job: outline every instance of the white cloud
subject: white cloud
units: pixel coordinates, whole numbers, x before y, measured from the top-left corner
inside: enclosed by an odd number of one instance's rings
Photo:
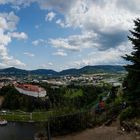
[[[93,47],[98,48],[99,46],[99,44],[97,42],[97,38],[98,38],[97,34],[96,34],[92,32],[84,32],[80,35],[72,35],[67,38],[60,38],[54,39],[50,39],[48,43],[53,47],[61,49],[64,49],[72,51],[79,51],[84,48],[88,48]]]
[[[19,60],[18,60],[11,56],[12,57],[6,56],[8,57],[4,57],[3,61],[4,65],[5,63],[7,67],[10,66],[23,67],[27,66],[22,62]]]
[[[79,51],[79,48],[77,48],[74,46],[70,45],[67,39],[59,38],[57,39],[51,39],[50,38],[49,43],[51,46],[59,49],[60,48],[61,49],[65,49],[73,51]]]
[[[73,27],[80,28],[88,30],[112,31],[115,30],[128,30],[129,27],[133,24],[132,19],[139,16],[140,10],[139,6],[140,4],[139,0],[105,0],[87,0],[72,0],[68,2],[64,0],[36,0],[1,0],[0,4],[10,3],[17,6],[28,6],[33,2],[37,2],[39,5],[41,9],[54,10],[64,15],[64,20],[60,19],[59,19],[55,22],[63,27],[68,27],[72,26]],[[46,16],[46,19],[50,21],[55,17],[55,13],[51,12]]]
[[[56,23],[63,27],[72,27],[79,28],[79,27],[83,30],[91,30],[95,31],[98,30],[104,32],[110,32],[118,30],[127,30],[132,26],[133,22],[132,20],[137,17],[139,17],[140,9],[139,7],[140,3],[138,0],[134,0],[133,2],[130,0],[106,0],[108,1],[102,0],[97,1],[89,0],[82,0],[70,1],[69,5],[68,6],[68,2],[63,0],[59,2],[57,2],[54,0],[54,2],[47,2],[43,1],[44,5],[44,7],[53,9],[53,5],[55,9],[64,15],[64,20],[60,19],[57,20]],[[63,4],[60,3],[63,1]],[[63,10],[60,8],[63,7]],[[58,4],[57,6],[54,4]]]
[[[62,49],[58,50],[57,52],[53,53],[53,55],[62,56],[67,56],[67,53],[63,51],[65,50],[60,50]]]
[[[24,40],[28,39],[28,35],[26,33],[22,32],[21,33],[17,32],[11,32],[13,33],[9,33],[9,36],[13,38],[15,38],[19,40]]]
[[[0,45],[0,66],[3,67],[7,67],[14,66],[23,67],[26,65],[24,63],[16,59],[12,56],[8,56],[8,52],[6,47],[4,45]]]
[[[43,64],[39,67],[45,68],[48,68],[53,66],[54,64],[51,62],[46,63],[48,64]]]
[[[42,39],[37,39],[39,40],[35,40],[31,43],[35,46],[42,46],[47,45],[47,41]]]
[[[132,48],[130,44],[127,42],[128,43],[124,43],[119,46],[115,48],[110,48],[106,50],[102,51],[98,51],[92,52],[86,57],[88,58],[84,58],[71,63],[70,65],[74,67],[78,67],[76,68],[82,67],[88,65],[112,65],[110,64],[115,65],[122,65],[126,63],[124,59],[121,57],[124,56],[126,54],[130,54],[132,52]]]
[[[0,0],[0,4],[4,4],[2,5],[7,4],[11,4],[11,7],[17,10],[18,10],[22,7],[26,7],[30,5],[32,2],[35,2],[39,0]]]
[[[8,53],[7,48],[5,46],[1,45],[0,46],[0,62],[1,66],[9,67],[10,66],[14,66],[23,67],[26,65],[24,63],[16,59],[12,56],[9,56]]]
[[[42,39],[31,42],[36,46],[41,45],[47,45],[47,43],[53,47],[60,49],[68,50],[72,51],[76,51],[78,52],[86,48],[87,49],[91,47],[98,49],[92,54],[85,59],[75,61],[75,65],[96,64],[109,64],[107,63],[119,64],[124,62],[120,56],[126,54],[125,49],[128,50],[125,45],[128,47],[126,40],[123,40],[112,48],[110,46],[106,47],[108,42],[106,35],[109,35],[110,39],[113,34],[113,38],[117,41],[117,36],[121,37],[119,33],[126,32],[131,28],[132,30],[133,23],[133,19],[140,16],[140,1],[138,0],[80,0],[72,0],[68,2],[65,0],[8,0],[1,0],[0,3],[3,4],[7,3],[11,3],[16,6],[28,6],[32,2],[37,2],[41,9],[46,9],[49,11],[54,11],[60,13],[62,16],[54,22],[64,28],[71,27],[80,29],[81,34],[77,35],[73,35],[63,38],[50,39],[48,42]],[[0,29],[9,30],[15,30],[18,19],[12,12],[10,17],[9,14],[4,14],[7,16],[0,16]],[[7,45],[11,40],[7,37],[2,34],[1,44]],[[56,16],[52,15],[47,15],[47,21],[51,21]],[[16,21],[16,25],[13,21],[7,19],[8,16]],[[102,51],[98,50],[101,49]]]
[[[0,29],[6,29],[7,28],[7,24],[6,19],[0,16]]]
[[[34,57],[35,55],[32,53],[28,52],[24,52],[24,54],[30,57]]]
[[[65,15],[65,19],[63,22],[64,23],[66,27],[73,26],[71,27],[81,28],[84,30],[98,30],[104,32],[110,32],[118,30],[127,30],[131,27],[133,23],[132,19],[139,16],[139,14],[133,13],[133,12],[123,8],[118,8],[116,2],[118,1],[114,0],[115,1],[110,0],[104,1],[104,4],[103,4],[89,0],[90,1],[83,0],[79,0],[77,1],[76,1],[74,6],[66,13],[64,13]],[[62,20],[61,23],[62,24]]]
[[[19,20],[19,18],[13,13],[15,12],[11,12],[9,13],[0,13],[0,66],[3,67],[15,66],[22,67],[26,65],[22,62],[16,59],[12,56],[9,56],[7,47],[10,42],[11,44],[12,38],[12,34],[14,35],[13,37],[19,37],[15,35],[17,35],[17,34],[24,39],[25,35],[24,33],[16,33],[12,31],[16,30],[16,26]]]
[[[56,22],[56,24],[57,24],[64,28],[65,27],[66,27],[65,23],[60,19],[59,18]]]
[[[4,45],[0,45],[0,59],[4,58],[3,57],[7,56],[7,50],[5,46]],[[1,58],[1,57],[2,57],[3,58]]]
[[[48,65],[53,66],[53,63],[51,62],[49,62]]]
[[[0,28],[6,30],[10,31],[14,31],[16,28],[16,26],[19,20],[19,17],[14,14],[14,12],[9,12],[11,13],[0,13]]]
[[[11,42],[11,38],[7,35],[6,35],[2,32],[0,32],[0,45],[7,45]]]
[[[47,21],[51,21],[55,18],[56,14],[54,12],[50,12],[46,15],[45,20]]]

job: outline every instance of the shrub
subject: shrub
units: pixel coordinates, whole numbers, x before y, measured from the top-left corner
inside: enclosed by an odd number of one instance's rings
[[[128,107],[124,110],[121,112],[120,117],[120,122],[125,121],[123,120],[131,119],[137,116],[138,116],[139,113],[138,109],[134,108],[133,108],[130,106]]]

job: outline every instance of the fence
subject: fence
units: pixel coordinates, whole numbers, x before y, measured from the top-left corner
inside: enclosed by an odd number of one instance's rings
[[[97,124],[99,125],[103,123],[104,122],[108,122],[113,120],[119,114],[122,109],[123,108],[119,105],[115,106],[112,106],[105,111],[100,114],[96,114],[95,111],[96,110],[90,110],[83,112],[79,112],[74,114],[70,114],[59,116],[49,118],[48,124],[47,127],[48,136],[48,140],[51,140],[51,136],[60,135],[62,135],[74,132],[83,130],[84,129],[96,126]]]
[[[79,131],[84,130],[84,129],[92,127],[100,122],[101,124],[101,122],[106,120],[107,119],[106,114],[106,113],[101,114],[103,115],[98,115],[93,112],[89,111],[84,111],[86,112],[80,112],[72,114],[65,115],[53,117],[49,118],[48,123],[47,121],[47,126],[48,140],[51,140],[51,136],[62,135],[63,135]]]

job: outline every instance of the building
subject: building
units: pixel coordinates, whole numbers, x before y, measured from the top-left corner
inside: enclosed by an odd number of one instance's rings
[[[18,84],[14,86],[16,87],[15,88],[21,93],[29,96],[38,97],[45,97],[46,95],[46,90],[45,89],[41,87],[36,85],[26,84]]]

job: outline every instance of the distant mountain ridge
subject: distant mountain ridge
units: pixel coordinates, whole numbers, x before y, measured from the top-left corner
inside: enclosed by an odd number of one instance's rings
[[[102,73],[120,73],[125,71],[125,68],[123,66],[117,65],[97,65],[93,66],[86,66],[82,68],[78,69],[73,69],[75,68],[71,69],[63,70],[59,72],[49,69],[42,69],[32,70],[28,70],[20,69],[13,67],[2,69],[0,69],[0,75],[29,75],[27,74],[36,75],[47,75],[54,76],[71,75],[76,75],[85,74]]]
[[[60,72],[60,75],[67,75],[71,73],[72,74],[86,74],[101,73],[118,73],[126,71],[124,70],[126,69],[122,66],[116,65],[96,65],[94,66],[86,66],[82,68],[78,69],[70,69],[64,70]]]

